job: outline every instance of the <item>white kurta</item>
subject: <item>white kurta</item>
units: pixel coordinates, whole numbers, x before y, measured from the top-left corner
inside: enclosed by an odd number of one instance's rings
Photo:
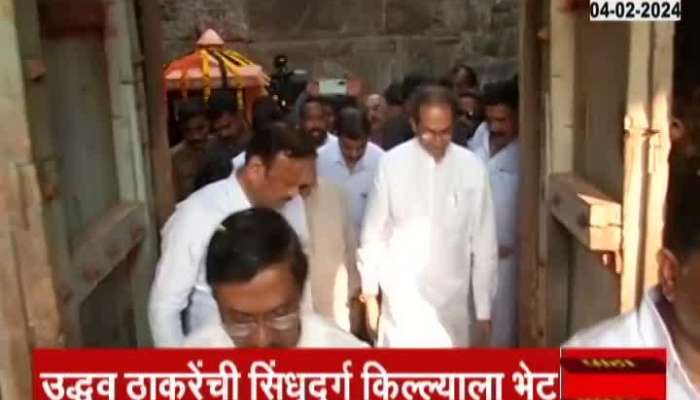
[[[363,294],[377,294],[380,287],[383,294],[380,319],[378,345],[384,347],[465,347],[470,345],[470,319],[469,298],[473,290],[477,320],[488,320],[491,316],[491,306],[496,289],[497,245],[491,193],[486,170],[480,160],[468,150],[451,143],[444,158],[437,164],[414,138],[396,147],[382,157],[367,207],[358,258]]]
[[[326,179],[341,188],[349,208],[351,217],[353,221],[355,232],[360,232],[368,197],[380,159],[384,152],[380,147],[372,143],[368,143],[364,154],[352,171],[348,167],[343,157],[338,141],[325,147],[318,153],[317,165],[318,175]]]
[[[700,389],[693,385],[689,376],[685,370],[675,347],[668,329],[657,308],[657,304],[661,298],[660,289],[656,287],[648,291],[638,309],[633,312],[608,320],[592,328],[576,334],[576,335],[563,345],[564,347],[593,348],[665,348],[667,352],[667,399],[682,400],[700,399]]]
[[[486,123],[482,123],[468,145],[471,150],[484,161],[487,167],[492,191],[495,214],[497,236],[499,245],[513,250],[513,254],[503,259],[499,259],[498,278],[498,289],[494,302],[492,316],[492,333],[490,345],[494,347],[513,347],[517,344],[518,324],[518,244],[517,235],[518,227],[520,164],[519,143],[517,139],[512,142],[493,156],[490,151],[490,135]]]
[[[350,334],[344,331],[322,317],[312,313],[306,313],[302,315],[301,336],[297,345],[298,348],[365,348],[369,346]],[[184,342],[184,347],[189,348],[234,348],[235,344],[219,322],[209,324],[188,336]]]
[[[353,229],[342,193],[335,185],[321,178],[315,187],[305,199],[306,209],[310,238],[307,252],[309,264],[308,280],[315,313],[332,321],[347,331],[351,331],[352,298],[359,292],[360,280],[355,261],[357,245],[356,235]]]
[[[180,347],[185,336],[181,317],[184,310],[187,330],[192,331],[219,319],[219,314],[209,286],[206,281],[205,255],[210,240],[218,225],[231,214],[252,207],[236,178],[233,174],[231,177],[211,184],[194,193],[178,205],[176,210],[162,229],[161,257],[157,265],[149,301],[149,320],[154,342],[157,347]],[[285,206],[281,212],[288,220],[302,238],[308,238],[303,199],[298,196]]]

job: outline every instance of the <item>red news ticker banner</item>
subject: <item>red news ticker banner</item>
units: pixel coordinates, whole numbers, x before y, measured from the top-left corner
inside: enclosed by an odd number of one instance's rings
[[[113,399],[147,400],[204,399],[235,399],[252,400],[275,399],[454,399],[469,400],[514,399],[539,400],[604,398],[658,400],[665,399],[665,350],[607,351],[560,350],[556,349],[518,350],[335,350],[38,350],[34,352],[33,379],[34,399],[68,400]]]

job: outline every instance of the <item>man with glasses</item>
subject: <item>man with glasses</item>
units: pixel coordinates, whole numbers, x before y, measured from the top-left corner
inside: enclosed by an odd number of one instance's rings
[[[181,202],[162,230],[162,253],[156,269],[149,302],[149,321],[156,347],[180,347],[186,334],[219,319],[216,305],[209,286],[206,282],[204,261],[209,240],[222,220],[232,213],[252,207],[267,207],[283,211],[303,238],[308,235],[303,201],[299,195],[305,184],[308,170],[313,169],[316,159],[316,150],[313,142],[309,136],[283,123],[274,123],[256,133],[247,147],[245,164],[229,177],[206,186],[193,194],[185,201]]]
[[[303,309],[300,304],[308,272],[308,262],[296,234],[283,217],[271,209],[255,208],[232,214],[218,226],[210,241],[206,258],[206,281],[211,287],[221,317],[220,321],[214,321],[189,335],[183,346],[195,348],[289,348],[300,347],[323,348],[344,348],[367,347],[364,343],[321,317]]]
[[[362,300],[366,303],[368,331],[377,335],[379,347],[467,347],[485,343],[490,333],[491,306],[496,287],[497,247],[493,208],[487,172],[482,161],[469,151],[452,143],[457,105],[456,97],[449,89],[439,86],[426,86],[419,89],[412,103],[412,125],[417,137],[391,150],[381,158],[367,206],[358,257],[362,286]],[[472,293],[475,306],[478,337],[470,337],[471,314],[469,304]],[[381,288],[381,309],[377,298]]]

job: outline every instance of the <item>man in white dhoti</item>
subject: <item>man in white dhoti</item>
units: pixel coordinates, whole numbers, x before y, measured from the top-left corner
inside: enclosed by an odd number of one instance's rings
[[[605,322],[576,335],[563,346],[569,347],[636,348],[667,348],[667,398],[675,400],[700,399],[700,157],[695,156],[690,160],[673,163],[667,198],[666,220],[664,230],[664,248],[658,253],[659,275],[659,284],[648,291],[637,310]]]
[[[417,137],[396,147],[382,157],[368,203],[358,256],[364,302],[366,303],[368,330],[378,333],[377,345],[383,347],[466,347],[487,339],[490,332],[491,306],[496,289],[497,247],[493,208],[488,174],[482,162],[471,152],[452,143],[456,105],[455,96],[447,88],[426,85],[414,97],[412,120]],[[480,338],[470,337],[470,320],[469,297],[473,294]],[[381,313],[377,295],[382,289]]]
[[[211,184],[194,193],[185,201],[179,204],[175,212],[164,226],[162,233],[162,254],[157,266],[149,302],[149,320],[155,345],[161,347],[176,347],[181,345],[186,333],[218,319],[218,310],[205,279],[204,258],[209,240],[218,225],[231,213],[255,206],[263,206],[283,210],[293,216],[295,228],[307,236],[304,213],[304,205],[299,193],[309,169],[313,169],[316,156],[315,146],[308,136],[282,123],[275,123],[255,135],[247,147],[246,165],[228,178]]]
[[[221,318],[210,322],[187,337],[184,343],[185,347],[208,348],[281,348],[302,347],[325,348],[346,348],[367,347],[364,343],[323,318],[302,307],[300,303],[308,272],[308,262],[297,236],[281,215],[271,209],[253,208],[233,214],[217,226],[210,242],[206,259],[206,281],[211,286]]]
[[[492,333],[489,344],[494,347],[513,347],[517,345],[518,321],[518,250],[519,170],[518,115],[518,84],[512,80],[490,84],[485,86],[484,100],[486,107],[486,122],[481,124],[473,138],[469,142],[469,148],[485,162],[489,175],[493,197],[499,253],[498,274],[498,290],[494,301],[492,313]]]
[[[323,179],[316,179],[315,171],[311,171],[314,175],[310,179],[306,189],[302,191],[305,207],[309,238],[305,251],[308,256],[309,266],[309,292],[311,299],[311,306],[316,313],[333,321],[340,327],[349,332],[360,334],[364,329],[364,319],[359,317],[363,309],[357,300],[359,294],[360,280],[356,265],[357,239],[346,203],[340,190],[336,185]]]

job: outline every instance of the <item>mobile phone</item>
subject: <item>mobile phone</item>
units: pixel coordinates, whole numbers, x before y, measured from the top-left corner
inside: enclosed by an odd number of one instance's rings
[[[347,95],[348,92],[347,81],[346,79],[325,79],[319,81],[319,92],[321,96],[330,95]]]

